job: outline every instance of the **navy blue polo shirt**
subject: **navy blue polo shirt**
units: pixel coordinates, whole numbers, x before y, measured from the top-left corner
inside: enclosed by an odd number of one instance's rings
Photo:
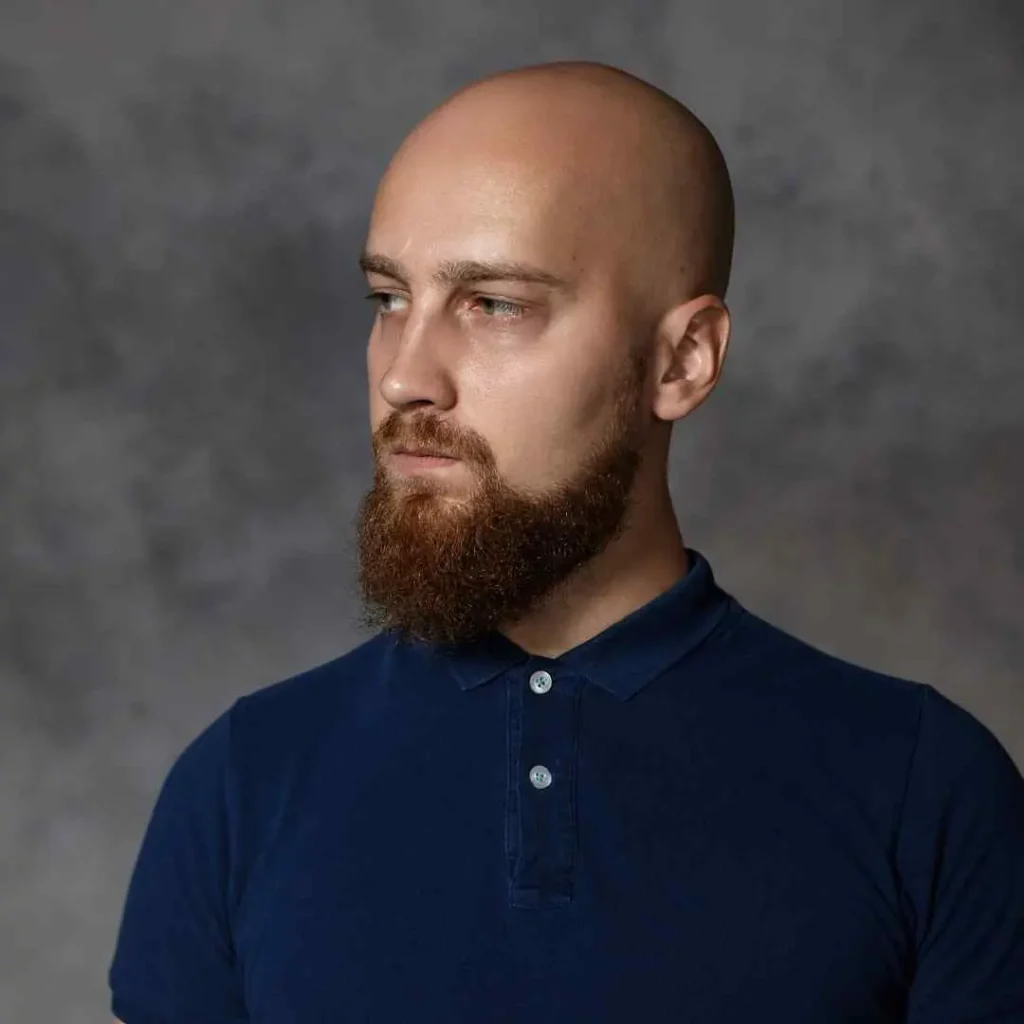
[[[994,1024],[1024,1021],[1024,781],[1004,748],[976,718],[930,686],[870,671],[824,653],[754,616],[717,585],[706,558],[690,548],[691,570],[675,586],[592,639],[557,658],[534,657],[497,633],[458,649],[437,648],[382,633],[332,662],[241,697],[185,748],[164,781],[134,867],[110,973],[113,1012],[127,1024],[657,1024],[661,1022]]]

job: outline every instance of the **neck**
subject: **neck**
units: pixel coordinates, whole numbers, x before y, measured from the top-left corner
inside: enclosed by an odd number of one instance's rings
[[[666,483],[653,500],[634,504],[625,530],[607,549],[570,578],[540,606],[515,623],[501,626],[500,632],[530,654],[554,658],[584,643],[666,591],[682,579],[688,569],[687,556]]]

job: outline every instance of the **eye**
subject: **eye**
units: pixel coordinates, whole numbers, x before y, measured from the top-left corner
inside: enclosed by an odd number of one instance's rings
[[[475,296],[474,303],[481,308],[485,316],[492,319],[507,320],[519,318],[526,314],[526,306],[508,300],[485,296]],[[375,303],[380,314],[387,315],[398,311],[390,303],[394,300],[404,301],[403,296],[388,292],[378,291],[372,291],[364,297]]]
[[[391,308],[389,308],[387,304],[389,300],[398,299],[402,298],[392,293],[377,291],[373,291],[365,296],[366,299],[374,302],[377,306],[378,312],[385,315],[395,311]]]
[[[523,316],[525,312],[525,306],[507,300],[484,296],[477,296],[476,302],[484,306],[484,311],[486,315],[499,319],[513,319]]]

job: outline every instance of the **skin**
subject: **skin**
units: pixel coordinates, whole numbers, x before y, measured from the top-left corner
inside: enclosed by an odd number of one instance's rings
[[[357,529],[362,622],[430,643],[462,644],[495,629],[532,654],[555,657],[595,636],[677,583],[689,568],[670,494],[667,466],[672,427],[702,403],[719,380],[729,338],[730,318],[724,300],[732,248],[733,200],[723,159],[707,129],[674,99],[638,79],[606,65],[572,62],[518,69],[482,80],[456,93],[415,128],[396,153],[377,188],[362,263],[378,307],[366,349],[375,480],[360,505]],[[459,458],[440,470],[404,473],[388,457],[397,445],[431,445]],[[527,265],[557,281],[519,281],[506,266],[480,279],[466,280],[466,263]]]

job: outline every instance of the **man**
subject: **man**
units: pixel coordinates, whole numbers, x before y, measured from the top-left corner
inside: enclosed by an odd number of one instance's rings
[[[359,584],[372,639],[337,660],[241,698],[186,748],[164,782],[134,870],[110,976],[113,1012],[127,1024],[295,1024],[743,1022],[967,1024],[1024,1021],[1024,781],[991,731],[928,685],[883,675],[829,656],[761,620],[716,585],[709,563],[680,536],[666,478],[671,427],[705,400],[719,378],[730,332],[725,298],[733,238],[733,200],[722,155],[702,123],[665,94],[615,68],[564,62],[502,73],[463,89],[419,125],[398,151],[378,189],[362,264],[377,308],[367,353],[376,476],[358,519]]]

